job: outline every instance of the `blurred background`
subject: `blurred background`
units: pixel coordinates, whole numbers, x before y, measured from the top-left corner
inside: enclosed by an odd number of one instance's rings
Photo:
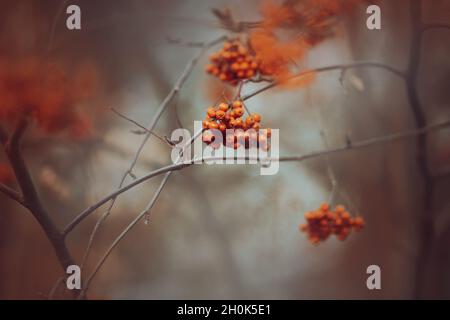
[[[450,232],[450,174],[450,150],[449,129],[429,135],[428,157],[435,180],[433,207],[434,234],[424,270],[425,280],[418,285],[417,269],[421,262],[423,185],[416,161],[416,140],[411,138],[329,156],[328,161],[337,179],[336,204],[345,204],[353,214],[361,214],[367,223],[365,229],[342,242],[333,238],[314,247],[298,229],[305,211],[314,209],[329,198],[331,190],[326,158],[316,158],[299,163],[281,163],[279,174],[260,177],[258,166],[193,166],[173,174],[152,211],[149,224],[139,222],[113,252],[91,285],[88,298],[107,299],[374,299],[450,298],[449,250]],[[133,133],[134,126],[110,111],[111,107],[146,125],[187,64],[199,49],[167,41],[168,37],[185,41],[209,41],[229,32],[221,27],[211,10],[228,8],[237,21],[256,21],[260,16],[261,1],[142,0],[12,1],[1,0],[0,5],[0,51],[4,64],[29,56],[61,61],[70,67],[86,63],[93,67],[97,83],[94,94],[78,107],[92,117],[92,127],[84,137],[74,137],[63,132],[51,135],[31,129],[24,138],[23,151],[44,203],[54,220],[61,228],[80,212],[115,189],[143,138]],[[350,69],[341,84],[339,71],[318,74],[310,85],[302,88],[269,90],[249,100],[248,108],[263,115],[264,126],[280,129],[280,155],[302,154],[327,148],[320,133],[324,132],[330,148],[345,145],[347,138],[357,141],[416,128],[403,81],[382,69]],[[62,272],[49,242],[31,214],[0,193],[0,299],[45,299]],[[366,28],[366,3],[343,17],[336,35],[311,49],[301,63],[310,68],[359,61],[377,61],[403,70],[408,66],[411,35],[409,0],[378,1],[382,11],[382,30],[371,31]],[[429,30],[423,38],[419,83],[419,94],[429,124],[449,119],[450,33],[446,30]],[[154,130],[161,135],[169,135],[180,123],[192,132],[194,120],[202,120],[206,108],[220,96],[222,85],[203,71],[209,57],[205,54]],[[162,176],[145,183],[119,197],[111,214],[100,229],[86,268],[88,274],[117,234],[150,202]],[[170,147],[152,137],[146,146],[133,174],[139,176],[170,163]],[[105,210],[104,206],[79,225],[68,237],[68,245],[76,261],[81,260],[94,224]],[[422,1],[423,20],[427,22],[450,24],[450,2],[443,0]],[[67,4],[79,4],[82,14],[82,30],[66,30]],[[380,265],[382,274],[382,290],[368,290],[366,268],[373,264]],[[251,83],[243,89],[246,94],[260,85]],[[56,289],[55,298],[64,298],[68,295]],[[4,154],[0,153],[1,161],[7,163]],[[207,51],[213,53],[220,45]]]

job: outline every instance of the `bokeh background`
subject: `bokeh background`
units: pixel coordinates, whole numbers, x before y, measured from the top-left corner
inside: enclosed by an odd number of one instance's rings
[[[420,258],[423,186],[416,162],[416,139],[408,139],[330,156],[328,162],[336,176],[338,186],[335,202],[343,204],[366,219],[367,228],[342,242],[332,239],[315,247],[298,231],[304,212],[315,208],[328,199],[331,190],[326,158],[317,158],[299,163],[281,163],[278,175],[260,177],[258,166],[196,166],[174,173],[152,211],[149,225],[140,222],[113,252],[93,282],[88,297],[102,299],[349,299],[449,298],[450,184],[450,132],[446,130],[429,135],[429,159],[436,178],[433,203],[434,237],[426,265],[425,285],[419,285],[416,273]],[[95,96],[84,104],[93,116],[94,124],[90,134],[82,139],[28,132],[23,150],[43,200],[57,224],[62,227],[79,212],[116,188],[142,138],[131,132],[135,127],[110,111],[111,106],[146,125],[197,49],[167,42],[167,37],[189,41],[209,41],[225,33],[211,12],[212,8],[229,8],[237,20],[249,21],[258,20],[261,1],[209,1],[79,0],[69,2],[80,5],[82,12],[82,31],[68,31],[65,26],[65,1],[1,1],[0,6],[0,53],[10,59],[31,55],[62,60],[69,65],[89,61],[95,68],[99,83]],[[344,145],[348,136],[355,141],[411,129],[415,125],[402,80],[381,69],[356,69],[348,72],[342,84],[339,71],[319,74],[309,86],[292,89],[274,89],[249,100],[247,107],[262,114],[265,127],[280,128],[280,155],[302,154],[326,148],[320,132],[324,131],[330,147]],[[37,223],[28,212],[0,193],[0,299],[45,299],[61,272],[51,246]],[[356,61],[378,61],[403,70],[407,67],[411,34],[409,11],[410,0],[379,1],[382,12],[382,30],[371,31],[366,28],[366,5],[358,7],[352,14],[342,18],[338,34],[311,50],[303,62],[309,68]],[[419,93],[429,124],[449,119],[450,31],[432,30],[424,35],[420,72]],[[164,114],[155,131],[166,136],[181,123],[192,131],[194,121],[203,119],[205,108],[216,100],[220,88],[204,73],[205,55],[201,59],[179,95]],[[119,197],[112,213],[100,230],[87,266],[89,271],[116,236],[147,205],[160,181],[160,176]],[[155,139],[149,139],[134,173],[139,176],[171,162],[168,146]],[[78,226],[67,240],[76,261],[80,260],[95,222],[104,211],[104,207]],[[422,1],[424,20],[435,23],[450,23],[450,2],[443,0]],[[368,290],[366,286],[366,267],[372,264],[380,265],[382,272],[382,290]],[[66,294],[57,290],[55,298],[65,298]],[[258,85],[248,85],[243,92],[249,92]]]

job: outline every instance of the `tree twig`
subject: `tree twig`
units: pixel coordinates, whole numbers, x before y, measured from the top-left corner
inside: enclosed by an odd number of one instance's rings
[[[144,126],[142,125],[138,122],[123,114],[113,108],[110,108],[110,110],[118,116],[130,122],[140,128],[145,132],[143,133],[148,133],[154,136],[166,144],[168,144],[166,140],[157,134],[153,131],[151,131]]]
[[[151,210],[155,203],[162,190],[166,184],[170,176],[173,171],[167,171],[165,175],[159,186],[152,199],[144,210],[127,226],[113,242],[99,261],[85,283],[79,297],[83,298],[83,297],[91,282],[112,251],[126,235],[142,218],[145,215]]]
[[[1,192],[13,200],[17,202],[21,205],[25,207],[27,207],[26,206],[22,197],[20,193],[6,185],[0,182],[0,192]]]
[[[328,156],[331,154],[353,149],[365,148],[377,144],[407,138],[412,136],[421,135],[433,131],[442,129],[450,126],[450,121],[449,121],[416,130],[412,130],[394,134],[387,135],[382,137],[374,138],[350,144],[347,143],[345,146],[338,148],[331,149],[327,148],[326,150],[301,156],[289,157],[281,157],[277,159],[273,159],[269,158],[270,161],[302,161],[313,157],[324,156],[328,159]],[[88,288],[91,282],[106,260],[112,251],[133,227],[151,210],[173,171],[180,169],[193,164],[193,160],[187,163],[177,163],[173,165],[161,168],[158,174],[164,173],[165,175],[152,199],[145,209],[123,230],[110,246],[97,264],[86,282],[80,295],[81,298]],[[223,159],[223,157],[213,157],[211,158],[205,158],[202,160],[207,161],[213,159]],[[251,160],[255,160],[248,157],[242,157]],[[259,161],[268,159],[263,159],[255,158]]]
[[[308,153],[303,155],[289,156],[284,156],[277,158],[268,158],[262,159],[251,157],[230,158],[236,160],[274,160],[282,162],[286,162],[295,161],[300,162],[305,160],[356,149],[366,148],[375,145],[393,141],[405,139],[429,133],[450,127],[450,121],[435,124],[419,129],[406,131],[365,140],[344,145],[339,147]],[[155,170],[149,173],[125,186],[124,186],[103,198],[80,213],[66,228],[63,233],[67,234],[71,230],[90,214],[102,206],[110,200],[144,182],[152,178],[170,171],[178,171],[194,164],[194,159],[190,161],[168,165]],[[210,157],[208,158],[196,159],[199,161],[219,160],[225,158]]]
[[[63,235],[59,231],[42,204],[31,176],[22,155],[20,148],[20,141],[28,126],[28,118],[22,117],[18,122],[10,140],[4,140],[4,129],[1,135],[5,151],[15,175],[23,196],[22,204],[29,209],[42,228],[53,247],[59,262],[65,272],[68,266],[75,263],[66,246]]]
[[[426,268],[434,235],[433,224],[433,213],[432,202],[434,190],[434,185],[429,167],[427,151],[428,151],[427,137],[424,134],[417,137],[416,155],[418,167],[423,181],[423,196],[422,213],[420,217],[419,229],[420,237],[420,244],[417,261],[417,267],[415,271],[414,298],[419,299],[422,294],[421,290],[426,278]],[[407,94],[410,106],[417,128],[423,127],[427,125],[426,115],[421,103],[418,93],[418,83],[422,44],[422,39],[424,27],[422,20],[422,4],[421,0],[410,0],[410,7],[411,39],[409,52],[410,56],[406,75],[406,86]]]
[[[247,100],[265,91],[288,82],[291,80],[313,74],[326,72],[336,70],[346,71],[346,70],[358,68],[378,68],[386,70],[402,79],[405,79],[405,73],[395,68],[385,64],[374,62],[355,62],[357,63],[346,64],[342,64],[329,66],[310,69],[299,73],[283,81],[275,81],[242,97],[242,100]]]
[[[205,42],[202,48],[189,62],[169,93],[157,109],[156,113],[146,129],[147,131],[143,140],[137,150],[129,167],[122,177],[119,186],[119,190],[123,185],[128,175],[134,176],[132,172],[137,162],[142,151],[157,123],[168,106],[171,102],[178,94],[190,74],[200,58],[206,50],[225,39],[225,35],[220,37],[209,42]],[[106,211],[99,219],[96,223],[90,236],[86,250],[82,260],[82,264],[83,266],[88,257],[96,234],[101,225],[106,219],[110,213],[115,203],[116,197],[114,197]],[[71,224],[63,232],[64,237],[77,225]],[[77,224],[82,220],[77,220]]]

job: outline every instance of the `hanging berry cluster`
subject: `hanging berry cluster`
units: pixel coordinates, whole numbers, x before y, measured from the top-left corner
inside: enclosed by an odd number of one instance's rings
[[[364,221],[362,217],[354,217],[353,219],[343,205],[339,205],[335,207],[334,211],[330,208],[329,204],[324,203],[315,211],[306,212],[305,214],[306,224],[302,224],[299,228],[301,232],[307,233],[309,240],[312,244],[317,244],[328,239],[330,235],[335,235],[340,240],[345,240],[350,233],[352,229],[359,231],[364,227]]]
[[[258,64],[254,56],[246,46],[242,44],[238,38],[234,40],[229,40],[225,41],[222,49],[218,52],[211,55],[210,60],[211,63],[206,66],[206,71],[211,74],[218,77],[222,81],[227,82],[233,85],[237,85],[240,80],[249,79],[253,78],[258,73]]]
[[[221,142],[214,141],[214,136],[212,132],[206,131],[203,134],[203,141],[207,144],[217,148],[222,144],[228,147],[232,147],[236,149],[243,145],[246,149],[258,146],[267,151],[270,147],[267,139],[271,137],[271,129],[261,129],[261,116],[257,113],[252,113],[244,119],[244,106],[241,100],[236,100],[231,103],[222,102],[218,106],[208,108],[203,123],[203,129],[215,129],[219,130],[224,138]],[[233,131],[227,131],[227,129],[233,129]]]

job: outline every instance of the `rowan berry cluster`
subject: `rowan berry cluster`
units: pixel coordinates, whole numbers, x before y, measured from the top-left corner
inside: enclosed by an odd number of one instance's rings
[[[240,80],[253,78],[258,72],[258,64],[254,56],[246,46],[242,44],[238,38],[234,40],[229,40],[225,41],[223,47],[220,51],[215,53],[210,56],[210,63],[206,67],[207,72],[217,77],[221,80],[236,86]]]
[[[309,241],[313,244],[317,244],[328,239],[330,235],[335,235],[340,240],[345,240],[353,229],[357,231],[361,230],[364,226],[364,221],[362,217],[351,217],[350,213],[341,205],[336,206],[334,210],[331,209],[328,203],[323,203],[318,210],[307,212],[305,214],[306,224],[301,224],[299,228],[301,232],[304,232],[308,234]]]
[[[246,149],[258,146],[267,151],[270,147],[267,139],[271,137],[271,129],[261,129],[261,116],[257,113],[253,113],[249,115],[244,119],[244,103],[238,99],[230,103],[221,102],[217,107],[211,107],[207,109],[206,116],[203,122],[203,128],[212,130],[215,129],[220,131],[222,135],[222,141],[216,141],[213,132],[209,131],[205,131],[202,138],[205,143],[217,149],[222,144],[227,147],[232,147],[236,149],[243,145]]]

